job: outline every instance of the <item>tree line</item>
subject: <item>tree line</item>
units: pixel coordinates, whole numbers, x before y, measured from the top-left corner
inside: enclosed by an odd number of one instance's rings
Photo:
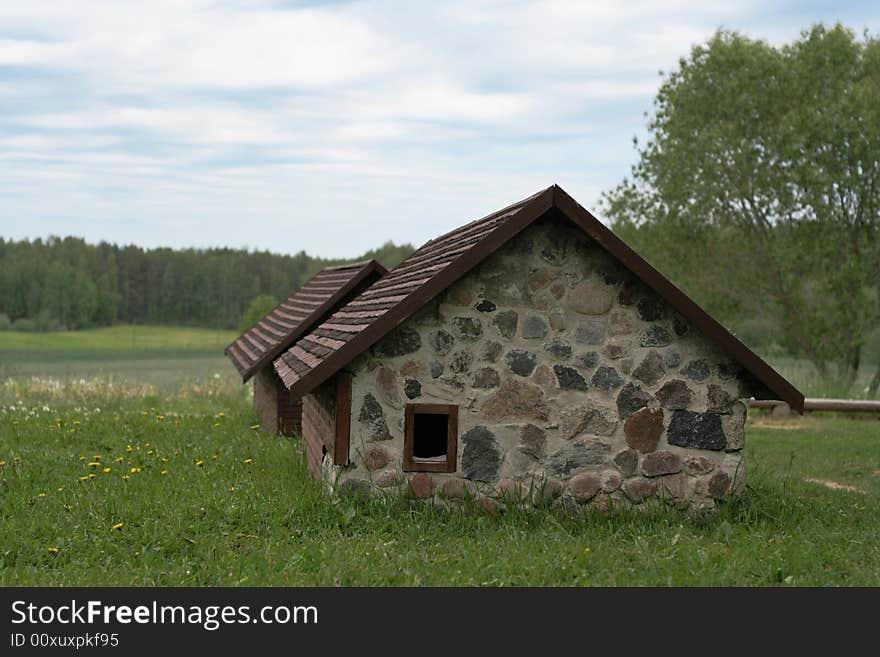
[[[174,250],[169,248],[146,249],[131,245],[121,246],[104,242],[94,246],[79,237],[54,237],[17,241],[0,239],[0,328],[41,331],[81,329],[118,323],[182,325],[222,328],[236,328],[252,300],[259,295],[268,295],[280,299],[289,295],[322,267],[373,258],[388,267],[394,266],[413,251],[412,245],[389,242],[350,260],[317,258],[302,252],[292,255],[227,248]]]

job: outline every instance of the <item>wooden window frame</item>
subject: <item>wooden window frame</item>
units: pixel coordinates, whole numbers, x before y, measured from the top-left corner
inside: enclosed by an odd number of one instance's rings
[[[458,405],[446,404],[407,404],[405,408],[405,426],[403,464],[403,470],[411,472],[429,472],[454,473],[457,469],[458,413],[459,409]],[[414,419],[416,414],[435,414],[448,416],[446,461],[428,460],[422,460],[414,457]]]

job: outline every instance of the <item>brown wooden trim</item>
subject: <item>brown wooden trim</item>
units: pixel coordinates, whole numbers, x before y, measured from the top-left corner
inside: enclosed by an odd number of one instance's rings
[[[243,383],[248,381],[261,367],[271,363],[301,337],[327,319],[349,296],[354,297],[389,272],[386,268],[375,260],[371,260],[361,264],[362,269],[358,272],[329,298],[317,307],[297,325],[295,329],[273,348],[269,350],[249,367],[241,373]],[[323,269],[305,283],[303,287],[324,271],[331,270],[349,268],[356,265],[343,265]],[[235,340],[223,352],[228,356],[229,349],[235,344]]]
[[[403,466],[403,471],[454,473],[457,469],[458,406],[449,404],[407,404],[405,408],[405,428]],[[414,435],[414,415],[418,414],[436,414],[448,416],[447,427],[448,428],[446,462],[417,460],[413,455],[414,447],[413,441]]]
[[[804,413],[804,395],[712,317],[670,281],[640,256],[585,208],[558,186],[554,186],[554,205],[564,214],[641,280],[665,300],[701,332],[731,356],[773,393],[779,396],[798,412]]]
[[[466,274],[510,239],[550,209],[553,201],[552,187],[537,195],[525,205],[509,220],[455,260],[447,267],[417,290],[385,313],[376,321],[352,338],[319,365],[306,373],[289,388],[294,394],[301,395],[318,386],[360,354],[366,350]]]
[[[352,375],[347,372],[340,372],[337,377],[336,398],[336,416],[333,460],[335,465],[349,465],[351,412],[352,388]]]

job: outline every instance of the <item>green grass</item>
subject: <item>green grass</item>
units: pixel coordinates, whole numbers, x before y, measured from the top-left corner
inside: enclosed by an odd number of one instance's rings
[[[8,331],[0,332],[0,353],[17,352],[26,352],[30,355],[44,351],[95,352],[128,352],[129,357],[133,353],[157,351],[222,351],[236,336],[236,332],[210,329],[183,327],[144,326],[119,325],[110,327],[79,331],[44,333],[28,333]]]
[[[250,429],[256,421],[245,388],[221,356],[175,358],[159,347],[147,358],[141,354],[108,360],[66,360],[71,377],[12,377],[0,382],[0,544],[0,585],[880,585],[880,423],[876,417],[815,416],[778,421],[759,416],[747,432],[748,487],[745,495],[710,514],[692,514],[665,507],[639,509],[613,508],[608,516],[593,512],[575,518],[556,508],[513,509],[494,517],[473,508],[436,508],[406,500],[365,502],[328,498],[306,471],[296,442]],[[23,352],[20,367],[57,373],[58,363],[44,354]],[[84,366],[98,372],[89,378],[74,378]],[[149,381],[164,371],[161,383]],[[77,353],[72,347],[53,354]]]

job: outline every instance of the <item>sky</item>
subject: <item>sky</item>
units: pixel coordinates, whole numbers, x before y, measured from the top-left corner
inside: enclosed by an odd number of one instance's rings
[[[19,239],[63,235],[143,246],[202,247],[223,246],[349,258],[390,240],[418,244],[557,182],[587,208],[596,209],[601,193],[621,181],[637,158],[632,137],[642,137],[661,74],[721,27],[782,45],[819,20],[880,34],[880,2],[725,0],[486,2],[447,0],[443,2],[151,1],[147,2],[0,0],[0,237]]]

